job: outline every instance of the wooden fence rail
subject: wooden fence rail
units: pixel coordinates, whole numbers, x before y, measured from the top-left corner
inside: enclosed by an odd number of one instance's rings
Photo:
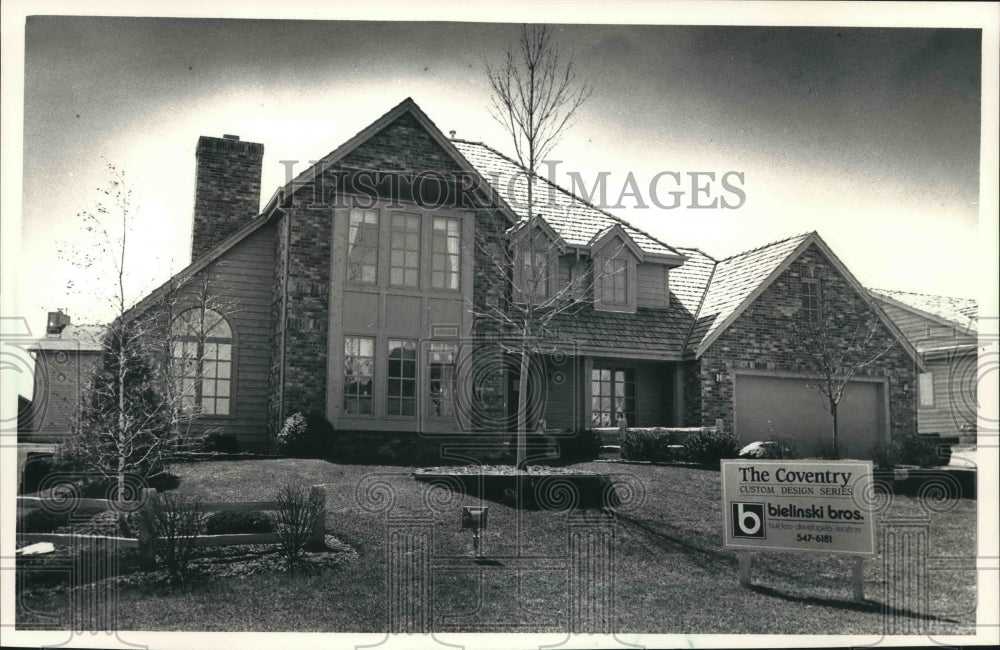
[[[148,565],[153,563],[155,540],[142,534],[137,538],[61,533],[19,533],[20,541],[63,543],[86,539],[111,541],[123,548],[135,548],[139,550],[140,561]],[[236,534],[200,535],[194,537],[193,545],[197,547],[208,547],[247,544],[276,544],[281,542],[281,537],[277,532]],[[139,511],[157,497],[157,491],[152,488],[142,489],[139,501],[119,501],[104,499],[81,498],[67,500],[74,508],[94,508],[104,510],[116,510],[124,512]],[[198,505],[203,512],[279,511],[277,500],[270,501],[226,502],[204,502]],[[326,495],[324,486],[318,485],[311,488],[310,496],[318,492],[318,498],[322,504],[322,513],[315,523],[309,539],[309,544],[322,545],[325,537],[326,505]],[[18,507],[47,507],[45,503],[62,502],[60,498],[17,496]]]

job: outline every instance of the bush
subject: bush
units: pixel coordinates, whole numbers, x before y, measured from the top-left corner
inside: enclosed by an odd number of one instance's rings
[[[299,560],[316,527],[324,524],[325,504],[322,492],[316,488],[307,490],[299,486],[286,485],[277,492],[278,512],[275,527],[280,539],[282,552],[289,564],[294,564]]]
[[[899,452],[897,443],[890,441],[881,441],[872,446],[871,451],[874,467],[878,470],[890,470],[895,468],[898,464],[898,460]]]
[[[276,437],[279,452],[293,457],[304,458],[327,458],[332,450],[334,430],[333,425],[321,414],[317,412],[311,412],[307,414],[296,413],[288,417]]]
[[[793,442],[774,438],[764,441],[756,441],[742,448],[739,453],[739,457],[744,458],[773,459],[787,459],[796,458],[797,454],[795,446]]]
[[[229,454],[236,454],[240,452],[240,447],[237,437],[231,434],[211,433],[203,438],[199,447],[202,452],[213,452]]]
[[[67,525],[69,521],[69,513],[65,512],[54,512],[45,508],[34,508],[20,513],[18,521],[17,532],[22,533],[47,533],[55,531],[58,528]]]
[[[671,435],[661,432],[639,431],[627,431],[620,437],[621,457],[628,460],[642,460],[656,462],[671,462],[677,460],[680,452],[675,445],[671,445]]]
[[[925,468],[943,466],[950,464],[951,452],[950,445],[942,444],[936,436],[909,435],[900,439],[896,444],[898,464],[914,465]]]
[[[274,532],[274,525],[270,516],[260,511],[222,511],[213,513],[207,517],[204,523],[205,535],[267,533]]]
[[[683,442],[683,458],[689,462],[706,465],[719,466],[721,459],[736,458],[741,447],[736,437],[730,433],[711,430],[687,435]]]
[[[200,499],[168,492],[151,498],[139,511],[139,526],[141,536],[151,544],[156,557],[164,563],[172,581],[179,581],[187,575],[189,563],[195,553],[195,539],[201,534],[203,526],[203,518]]]
[[[818,438],[816,441],[816,452],[819,458],[826,460],[840,460],[845,458],[847,454],[847,446],[840,442],[825,438]]]
[[[584,429],[580,428],[570,437],[557,437],[560,451],[560,458],[564,460],[583,461],[594,460],[600,456],[603,443],[601,435],[592,429]]]

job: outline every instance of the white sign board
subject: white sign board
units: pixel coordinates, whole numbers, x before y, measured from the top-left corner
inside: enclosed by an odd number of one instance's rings
[[[812,461],[747,459],[722,461],[722,483],[724,526],[724,547],[737,549],[810,551],[827,553],[874,554],[875,520],[871,511],[872,463],[868,461]]]

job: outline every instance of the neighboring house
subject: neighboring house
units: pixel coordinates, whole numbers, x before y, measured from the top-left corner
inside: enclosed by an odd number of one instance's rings
[[[483,144],[446,138],[409,98],[278,190],[258,215],[262,146],[230,136],[198,140],[192,263],[133,309],[135,313],[153,310],[169,291],[182,287],[170,330],[179,362],[175,377],[191,391],[190,407],[200,413],[193,430],[232,432],[247,447],[265,447],[284,419],[297,411],[323,413],[336,428],[338,440],[408,453],[422,445],[459,455],[506,439],[518,405],[516,360],[497,346],[489,325],[474,315],[502,305],[528,265],[549,270],[549,282],[538,290],[550,296],[580,277],[580,308],[555,318],[532,365],[530,425],[562,430],[614,425],[623,418],[633,426],[712,425],[719,419],[745,441],[777,436],[809,444],[830,434],[829,416],[809,382],[809,367],[795,350],[791,321],[804,310],[831,309],[848,323],[873,309],[869,296],[816,233],[800,235],[719,261],[696,249],[668,244],[540,179],[538,233],[526,233],[525,175],[514,162]],[[842,409],[841,435],[855,455],[866,456],[874,441],[914,431],[914,351],[879,310],[875,340],[886,352],[852,382]],[[510,245],[525,266],[497,274],[490,253]],[[207,287],[235,309],[205,311],[193,287]]]
[[[19,416],[19,441],[32,442],[58,442],[72,431],[80,412],[82,395],[101,357],[100,333],[97,328],[72,324],[69,316],[59,311],[49,312],[45,337],[28,348],[34,359],[34,380],[32,401]]]
[[[871,295],[879,301],[882,308],[914,346],[925,364],[925,371],[918,376],[917,389],[917,427],[920,434],[938,434],[945,437],[958,437],[962,443],[975,444],[976,436],[978,361],[978,310],[976,301],[971,299],[878,289],[870,289]]]

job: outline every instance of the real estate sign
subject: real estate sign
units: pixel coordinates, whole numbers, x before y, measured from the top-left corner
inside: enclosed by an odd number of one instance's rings
[[[724,546],[735,549],[808,551],[829,553],[874,554],[875,517],[871,510],[872,463],[865,461],[809,461],[748,459],[722,461],[722,482],[724,525]]]

